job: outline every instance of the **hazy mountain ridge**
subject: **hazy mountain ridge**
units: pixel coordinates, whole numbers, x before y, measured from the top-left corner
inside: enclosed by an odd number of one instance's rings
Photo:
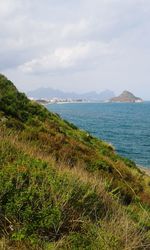
[[[106,90],[101,92],[102,93],[98,93],[95,91],[93,91],[81,94],[73,92],[66,92],[59,90],[51,88],[40,88],[35,90],[27,92],[28,97],[32,97],[35,99],[42,99],[58,98],[63,98],[80,99],[95,100],[104,101],[108,100],[113,97],[115,96],[114,92],[110,90]]]

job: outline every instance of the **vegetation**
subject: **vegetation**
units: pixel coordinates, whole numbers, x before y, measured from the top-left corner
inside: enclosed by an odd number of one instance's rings
[[[25,95],[18,92],[12,83],[4,76],[0,74],[0,249],[32,250],[67,249],[74,250],[78,249],[97,250],[122,249],[127,250],[136,249],[140,250],[145,249],[150,249],[150,177],[136,167],[135,163],[116,154],[112,146],[98,139],[93,137],[89,133],[80,130],[75,126],[61,119],[58,115],[48,112],[47,109],[40,105],[27,99]]]

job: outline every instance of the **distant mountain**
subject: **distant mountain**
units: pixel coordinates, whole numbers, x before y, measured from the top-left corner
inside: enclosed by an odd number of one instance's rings
[[[137,97],[133,94],[130,92],[125,90],[124,92],[123,90],[123,93],[117,97],[114,97],[109,100],[112,102],[133,102],[131,103],[138,102],[143,102],[143,100],[141,98]]]
[[[73,92],[66,92],[59,90],[51,88],[41,88],[34,90],[27,93],[28,97],[31,97],[35,99],[39,99],[43,98],[46,99],[59,98],[63,98],[80,99],[105,101],[110,99],[114,97],[115,96],[114,92],[110,91],[111,90],[106,90],[100,93],[94,92],[89,92],[81,94],[80,94]]]

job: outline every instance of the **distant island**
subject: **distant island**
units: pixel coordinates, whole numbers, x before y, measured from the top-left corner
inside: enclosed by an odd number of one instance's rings
[[[110,90],[106,90],[102,92],[98,93],[94,91],[85,93],[81,93],[81,94],[73,92],[64,92],[60,90],[49,88],[40,88],[35,90],[34,90],[27,93],[29,99],[34,100],[43,105],[51,103],[76,103],[95,102],[105,102],[128,103],[139,103],[143,102],[142,98],[138,97],[137,97],[132,93],[126,90],[122,92],[119,96],[115,97],[115,96],[114,92]]]
[[[139,103],[143,102],[142,98],[138,97],[137,97],[132,93],[128,91],[124,90],[126,91],[121,92],[123,93],[117,97],[114,97],[110,99],[110,102],[126,102],[135,103]]]

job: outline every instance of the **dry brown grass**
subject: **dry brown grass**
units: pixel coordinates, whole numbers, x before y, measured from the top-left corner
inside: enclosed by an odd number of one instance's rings
[[[35,246],[32,245],[31,247],[31,244],[26,242],[26,243],[20,241],[19,243],[19,241],[17,242],[11,241],[5,238],[1,238],[3,239],[0,239],[0,250],[42,250],[44,249],[38,246],[33,247]]]
[[[77,162],[76,166],[72,168],[63,162],[56,162],[53,156],[42,152],[36,145],[32,145],[30,141],[25,143],[20,139],[18,134],[6,134],[1,128],[0,140],[8,141],[12,143],[16,149],[21,151],[25,153],[31,157],[45,161],[53,167],[57,168],[58,172],[67,174],[67,176],[73,176],[78,179],[83,183],[87,183],[98,193],[100,198],[105,202],[106,208],[106,212],[109,206],[110,207],[111,213],[111,220],[110,215],[106,216],[101,222],[97,221],[98,225],[100,222],[100,228],[98,236],[99,240],[105,241],[106,250],[117,249],[109,247],[109,242],[113,241],[113,238],[117,239],[121,242],[121,246],[120,250],[146,250],[150,249],[150,243],[146,242],[145,238],[145,234],[144,230],[138,229],[136,224],[132,221],[128,215],[127,216],[126,209],[117,202],[119,201],[114,199],[113,192],[106,191],[106,179],[102,176],[97,173],[92,173],[85,171],[85,163],[81,161]],[[34,247],[29,244],[21,242],[14,242],[7,240],[4,238],[0,240],[0,250],[41,250],[45,248],[41,247]],[[53,249],[61,249],[61,245],[66,241],[65,237],[58,242],[53,247]],[[122,179],[122,173],[119,171],[122,171],[121,165],[117,165],[118,163],[114,166],[115,170]],[[107,161],[112,164],[112,161],[106,157],[102,158]],[[148,214],[145,214],[143,221],[148,219]],[[141,197],[144,199],[149,199],[146,194]],[[144,209],[142,214],[146,213]],[[132,189],[127,182],[127,185]],[[123,163],[123,170],[125,166]],[[70,249],[68,244],[68,249],[72,250]],[[136,176],[136,173],[133,174]]]

